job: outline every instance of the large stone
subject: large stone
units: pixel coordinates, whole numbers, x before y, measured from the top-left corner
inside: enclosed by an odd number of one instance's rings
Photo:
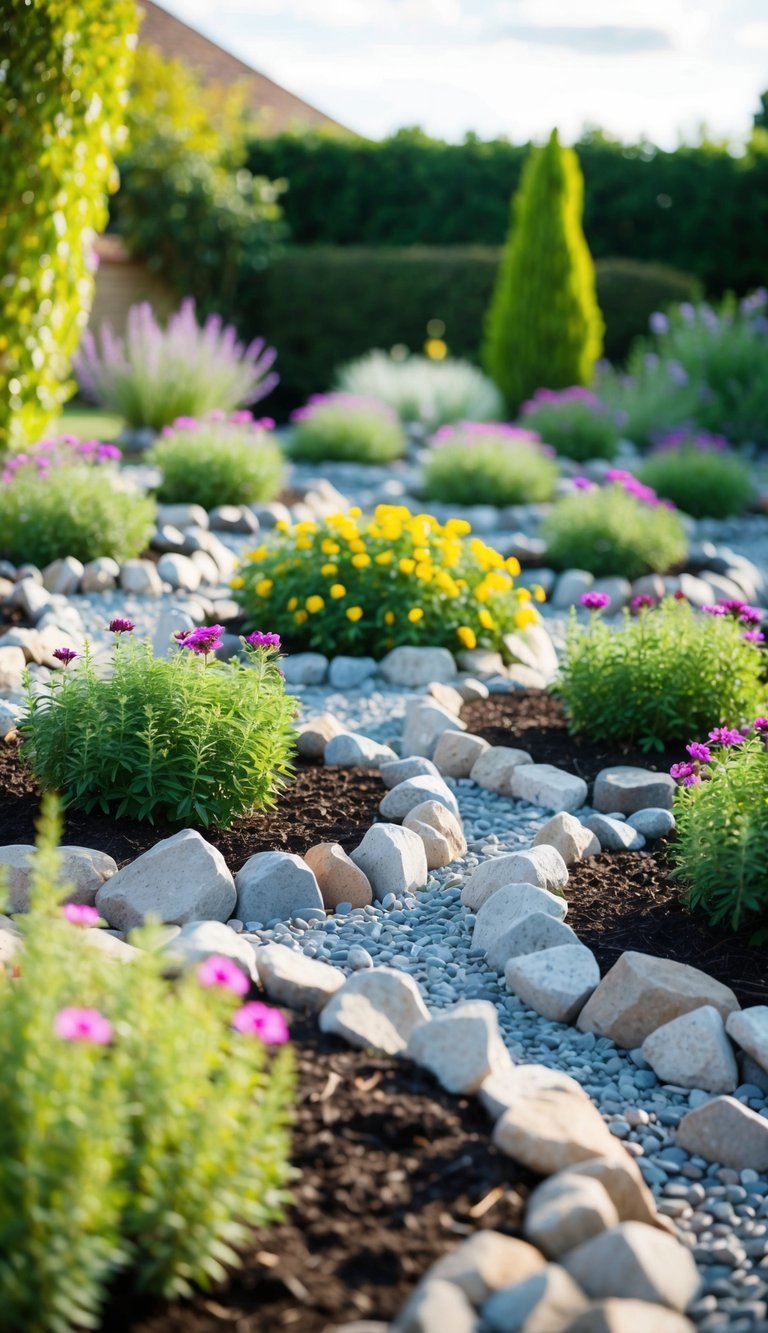
[[[631,766],[617,766],[604,769],[599,772],[595,781],[592,802],[596,810],[606,813],[616,812],[629,815],[648,806],[671,810],[676,783],[668,774]]]
[[[565,899],[529,883],[507,883],[489,896],[478,911],[472,935],[472,951],[477,953],[488,952],[497,947],[511,927],[516,926],[530,914],[537,913],[546,914],[561,921],[565,918],[568,908]]]
[[[558,657],[550,634],[542,622],[505,635],[502,640],[506,655],[514,662],[520,663],[541,673],[550,682],[558,672]]]
[[[459,691],[452,685],[435,681],[431,681],[427,686],[426,694],[435,700],[448,711],[457,716],[460,714],[464,701]]]
[[[227,925],[219,920],[207,920],[187,922],[168,944],[165,951],[184,966],[191,966],[204,960],[211,955],[220,955],[232,959],[251,980],[257,980],[257,972],[253,949],[249,943]]]
[[[439,1013],[412,1031],[406,1053],[409,1058],[429,1069],[447,1091],[455,1093],[473,1093],[492,1073],[500,1073],[511,1065],[510,1055],[500,1033],[495,1005],[485,1000],[467,1000]]]
[[[496,892],[505,885],[515,883],[528,883],[556,893],[564,889],[568,881],[568,870],[562,858],[555,848],[548,845],[535,848],[530,851],[515,853],[487,860],[476,867],[465,884],[462,893],[462,903],[475,912]]]
[[[605,1301],[591,1303],[583,1313],[575,1317],[560,1333],[694,1333],[694,1325],[682,1314],[659,1305],[642,1301],[613,1298]]]
[[[763,1070],[768,1071],[768,1005],[750,1007],[730,1014],[726,1023],[726,1032]]]
[[[59,847],[59,865],[58,884],[71,886],[65,901],[93,905],[98,891],[117,871],[117,865],[113,858],[100,851],[72,845]],[[0,848],[0,872],[5,874],[10,912],[27,912],[30,905],[30,886],[35,850],[34,845],[12,844]]]
[[[313,685],[322,684],[325,679],[330,661],[325,655],[312,652],[305,652],[287,655],[281,663],[287,685]]]
[[[131,962],[141,954],[142,950],[125,941],[109,931],[101,928],[93,928],[82,931],[82,936],[88,945],[118,962],[125,963]]]
[[[340,969],[323,962],[308,957],[300,951],[272,942],[251,950],[260,981],[270,999],[296,1010],[308,1010],[314,1013],[320,1012],[334,995],[345,983],[345,975]]]
[[[551,1263],[522,1281],[513,1284],[491,1295],[482,1307],[483,1328],[496,1333],[560,1333],[572,1319],[587,1308],[588,1302],[578,1286],[560,1265]],[[446,1325],[442,1333],[448,1333],[450,1325]]]
[[[551,603],[553,609],[567,609],[578,604],[580,598],[583,593],[590,590],[594,583],[594,576],[590,572],[573,568],[563,572],[558,579],[553,592]]]
[[[524,1233],[527,1239],[551,1259],[557,1259],[586,1240],[619,1224],[617,1210],[602,1184],[595,1178],[564,1171],[554,1175],[537,1187],[529,1197],[524,1224]]]
[[[196,592],[202,583],[202,573],[198,566],[186,555],[179,553],[169,553],[161,556],[157,566],[157,571],[161,579],[169,584],[174,589],[192,593]]]
[[[632,851],[641,850],[645,844],[645,838],[632,826],[625,821],[613,818],[603,814],[596,813],[584,818],[584,826],[594,834],[599,841],[601,849],[607,851]]]
[[[150,560],[132,559],[125,562],[121,567],[119,580],[121,589],[135,595],[160,596],[163,591],[162,581],[154,564]]]
[[[354,907],[363,907],[372,903],[373,897],[371,885],[363,871],[355,864],[339,844],[326,842],[315,845],[305,853],[304,859],[316,877],[325,908],[332,910],[340,903],[349,903]]]
[[[457,675],[456,665],[452,655],[447,649],[436,647],[401,646],[392,650],[379,664],[379,670],[388,683],[409,688],[422,688],[434,681],[451,683]]]
[[[116,588],[120,570],[119,564],[110,557],[99,557],[85,564],[80,581],[81,593],[88,594],[111,591]]]
[[[578,1018],[578,1028],[613,1039],[618,1045],[631,1049],[639,1047],[651,1032],[681,1015],[706,1004],[712,1004],[724,1019],[739,1007],[736,997],[729,988],[696,968],[670,960],[632,951],[624,953],[605,976]]]
[[[703,1005],[663,1025],[650,1034],[642,1044],[642,1055],[652,1068],[661,1082],[716,1093],[732,1093],[739,1084],[739,1074],[733,1049],[728,1039],[721,1014],[711,1005]]]
[[[0,647],[0,693],[15,694],[21,692],[26,664],[25,653],[21,647],[15,646]]]
[[[382,765],[380,769],[380,776],[384,786],[390,789],[405,781],[418,776],[440,777],[439,772],[434,763],[430,760],[421,756],[414,756],[406,759],[397,759]]]
[[[557,1095],[574,1098],[591,1104],[589,1097],[574,1079],[561,1071],[537,1064],[523,1064],[514,1066],[501,1074],[489,1076],[480,1087],[478,1094],[479,1099],[491,1118],[496,1121],[526,1098],[535,1097],[544,1092],[552,1096]]]
[[[418,834],[424,844],[429,870],[449,864],[466,853],[466,843],[460,819],[454,815],[441,802],[430,800],[413,808],[403,821],[403,826]]]
[[[539,829],[533,841],[533,846],[550,845],[556,848],[567,866],[599,853],[601,849],[600,843],[595,834],[570,813],[563,811],[556,814]]]
[[[433,759],[438,771],[444,775],[454,778],[463,778],[469,776],[474,765],[483,753],[490,749],[488,742],[475,734],[452,731],[446,731],[439,738],[435,747]]]
[[[752,1169],[762,1173],[768,1171],[768,1120],[731,1096],[718,1096],[686,1113],[680,1121],[676,1131],[677,1144],[691,1154],[736,1170]]]
[[[525,1279],[545,1267],[545,1260],[537,1249],[525,1241],[495,1231],[481,1230],[474,1233],[454,1249],[437,1261],[428,1271],[428,1279],[438,1278],[457,1286],[475,1307],[481,1305],[493,1292]]]
[[[610,1197],[616,1209],[619,1221],[638,1221],[674,1233],[674,1226],[666,1217],[657,1212],[654,1197],[634,1159],[628,1152],[619,1156],[592,1158],[571,1167],[569,1173],[586,1176],[598,1180]]]
[[[573,812],[586,804],[588,790],[586,782],[581,778],[549,764],[533,764],[517,768],[512,779],[512,797],[557,812],[566,811]]]
[[[599,967],[593,953],[583,945],[577,943],[560,945],[543,951],[510,959],[505,966],[505,977],[507,985],[521,1000],[547,1019],[563,1023],[571,1023],[600,981]]]
[[[370,657],[354,657],[342,655],[338,655],[331,660],[328,674],[330,685],[335,689],[343,690],[356,689],[365,681],[375,674],[377,667],[377,661]]]
[[[232,916],[236,898],[235,884],[222,854],[193,829],[185,829],[158,843],[111,877],[95,894],[95,905],[112,927],[124,932],[142,924],[147,916],[152,915],[164,922],[182,925],[190,921],[213,920],[225,922]]]
[[[522,749],[500,746],[493,746],[485,749],[476,760],[470,771],[470,779],[484,789],[500,794],[511,797],[513,776],[520,766],[532,765],[531,755]]]
[[[0,970],[4,964],[10,962],[21,944],[22,936],[14,929],[0,927]]]
[[[416,807],[428,801],[440,803],[457,818],[459,813],[458,804],[453,793],[441,777],[435,778],[421,776],[406,780],[387,792],[380,803],[379,810],[384,819],[392,821],[402,821]]]
[[[460,651],[457,655],[457,661],[462,670],[482,678],[492,677],[503,673],[505,668],[501,653],[487,649],[476,649]]]
[[[54,603],[51,595],[32,577],[24,577],[15,584],[14,601],[21,609],[25,617],[34,625],[53,607]]]
[[[307,908],[323,908],[323,900],[314,874],[304,859],[297,855],[279,851],[269,851],[254,854],[236,874],[234,882],[237,892],[237,918],[243,921],[260,921],[266,924],[275,919],[285,920]]]
[[[426,702],[418,700],[407,708],[401,748],[403,757],[422,756],[431,759],[440,736],[447,731],[466,731],[466,724],[435,701]]]
[[[464,703],[479,701],[488,698],[490,693],[485,683],[471,676],[465,676],[458,679],[455,683],[455,687],[460,694]]]
[[[351,854],[351,859],[366,875],[372,887],[374,898],[381,901],[390,891],[399,897],[403,892],[424,887],[427,880],[427,862],[423,842],[412,830],[390,823],[372,825],[359,845]]]
[[[630,815],[626,823],[648,840],[656,840],[667,836],[675,829],[676,823],[675,818],[671,811],[658,807],[647,807]]]
[[[152,637],[152,643],[153,653],[158,657],[162,656],[169,657],[176,655],[179,651],[179,644],[175,637],[178,632],[192,630],[196,625],[196,620],[188,611],[174,610],[168,610],[161,612],[156,622]]]
[[[404,1053],[414,1028],[430,1019],[418,986],[412,977],[393,968],[378,967],[353,973],[333,996],[320,1013],[319,1025],[322,1031],[340,1036],[352,1045],[363,1048],[371,1047],[391,1055]]]
[[[157,506],[157,525],[169,524],[178,528],[196,527],[206,530],[209,526],[209,520],[208,513],[202,505],[190,503],[164,503]]]
[[[324,752],[324,761],[327,766],[377,768],[397,758],[391,748],[373,740],[360,733],[341,731],[327,742]]]
[[[297,745],[297,752],[302,759],[316,760],[323,759],[327,744],[335,737],[341,734],[345,730],[332,713],[325,712],[309,718],[298,726]]]
[[[479,1333],[480,1323],[474,1309],[464,1294],[455,1284],[428,1275],[418,1286],[391,1326],[392,1333],[448,1333]]]
[[[77,591],[84,569],[83,563],[71,555],[54,561],[43,569],[43,586],[51,593],[69,596]]]
[[[668,1234],[639,1222],[626,1222],[604,1232],[572,1250],[563,1260],[563,1266],[586,1293],[596,1299],[618,1297],[655,1303],[683,1312],[696,1295],[700,1286],[698,1270],[690,1251]]]
[[[625,1151],[611,1133],[601,1115],[579,1087],[576,1093],[561,1076],[560,1080],[544,1080],[538,1089],[534,1086],[526,1090],[526,1080],[522,1079],[519,1084],[520,1093],[496,1122],[492,1141],[498,1149],[521,1164],[542,1175],[548,1175],[593,1157],[625,1155]],[[516,1082],[507,1076],[506,1096]],[[498,1094],[504,1095],[500,1086]]]
[[[575,945],[579,943],[577,935],[564,920],[543,910],[531,910],[495,938],[486,951],[486,964],[498,972],[503,972],[508,961],[524,955],[529,955],[564,945]],[[547,891],[537,889],[536,893],[541,894]],[[494,895],[491,901],[495,902],[498,895]],[[565,901],[555,898],[557,902]]]

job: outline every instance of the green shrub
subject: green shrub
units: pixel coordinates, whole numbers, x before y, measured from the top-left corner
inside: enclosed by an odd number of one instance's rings
[[[559,392],[547,389],[538,389],[532,399],[522,405],[520,416],[524,425],[533,430],[559,454],[577,461],[583,461],[597,457],[611,459],[615,456],[619,438],[616,414],[598,399],[596,395],[582,386],[572,386]]]
[[[663,497],[671,501],[680,509],[696,518],[726,518],[743,512],[749,503],[753,491],[750,468],[739,456],[728,450],[726,441],[720,437],[686,431],[670,433],[646,460],[639,470],[639,478]]]
[[[93,283],[90,252],[94,235],[107,224],[107,193],[117,183],[111,157],[119,142],[139,12],[133,0],[83,0],[75,6],[68,0],[7,0],[0,19],[0,149],[0,268],[5,275],[0,290],[0,451],[39,438],[70,395],[69,363],[81,336],[91,302]]]
[[[657,608],[641,609],[635,618],[626,613],[619,628],[611,628],[594,614],[585,627],[571,617],[557,689],[564,701],[571,730],[596,741],[639,743],[643,749],[661,748],[701,733],[714,723],[738,722],[754,716],[766,695],[762,653],[757,645],[744,639],[742,626],[731,617],[699,615],[685,602],[666,598]]]
[[[457,518],[441,526],[429,514],[412,515],[405,507],[380,505],[372,518],[363,518],[357,509],[317,522],[301,522],[291,529],[279,524],[276,542],[252,550],[233,584],[250,624],[270,620],[290,627],[285,633],[296,647],[380,656],[400,644],[442,645],[452,649],[501,646],[503,635],[539,620],[530,602],[530,592],[515,587],[512,575],[520,571],[516,559],[506,560],[476,538],[466,539],[471,525]]]
[[[280,491],[284,473],[283,459],[280,450],[269,434],[273,420],[254,421],[252,414],[247,411],[230,414],[229,418],[214,412],[199,421],[183,416],[167,429],[151,451],[150,458],[163,474],[156,493],[161,501],[171,503],[196,503],[209,510],[218,505],[245,504],[272,500]]]
[[[599,577],[617,575],[633,580],[649,572],[663,573],[684,560],[687,548],[684,530],[679,515],[660,503],[654,493],[643,487],[629,474],[618,469],[606,474],[609,484],[604,488],[587,486],[558,501],[542,526],[541,534],[547,544],[547,560],[557,569],[577,568],[586,570]]]
[[[583,183],[575,152],[561,147],[554,130],[546,147],[533,153],[526,164],[519,191],[513,202],[512,223],[488,314],[483,360],[513,413],[539,387],[558,389],[589,383],[602,347],[603,321],[596,301],[594,268],[581,227]]]
[[[609,368],[602,369],[597,382],[598,395],[616,414],[622,435],[631,440],[640,448],[647,448],[672,429],[693,428],[700,399],[700,392],[678,361],[660,359],[656,353],[648,352],[641,341],[634,348],[629,358],[626,372],[617,372]]]
[[[374,350],[338,371],[338,381],[343,390],[377,399],[391,407],[403,422],[422,424],[425,428],[433,430],[443,425],[463,420],[486,421],[498,416],[502,403],[496,387],[474,365],[454,359],[434,360],[420,356],[408,356],[399,359],[382,351]]]
[[[272,805],[288,774],[293,742],[291,722],[295,702],[285,695],[282,676],[271,648],[247,645],[249,665],[233,660],[223,664],[210,656],[221,643],[222,626],[195,629],[184,635],[172,657],[154,657],[150,645],[121,639],[132,623],[118,620],[112,672],[100,673],[88,649],[76,664],[63,659],[66,670],[54,674],[44,693],[28,692],[28,710],[23,722],[24,753],[42,790],[57,790],[69,806],[156,822],[217,824],[223,827],[253,808]]]
[[[458,425],[442,427],[433,438],[424,473],[424,492],[428,499],[446,503],[508,505],[550,501],[554,491],[559,471],[534,433],[498,422],[463,422]]]
[[[765,741],[768,721],[760,716],[746,735],[728,728],[710,733],[708,744],[694,743],[687,748],[692,760],[673,767],[672,772],[680,781],[674,804],[678,835],[672,849],[676,871],[685,884],[688,905],[703,910],[713,927],[726,924],[734,931],[745,925],[757,926],[759,943],[768,940],[768,754]]]
[[[92,441],[78,443],[68,436],[56,441],[44,441],[26,452],[7,459],[0,480],[0,555],[18,564],[29,562],[44,566],[56,559],[71,555],[84,562],[107,555],[121,562],[140,554],[148,543],[154,528],[155,503],[135,492],[118,489],[109,475],[109,462],[121,456],[117,448]]]
[[[223,967],[222,984],[211,986],[210,969],[191,972],[172,985],[162,976],[168,961],[151,926],[133,937],[144,948],[125,966],[91,945],[91,932],[67,920],[62,911],[56,822],[47,814],[32,864],[30,912],[15,918],[20,937],[13,966],[0,970],[0,1052],[5,1070],[0,1091],[0,1302],[8,1333],[66,1333],[75,1326],[96,1328],[109,1281],[120,1268],[130,1268],[135,1288],[170,1298],[188,1294],[193,1283],[206,1286],[224,1276],[223,1264],[238,1263],[236,1249],[247,1237],[247,1227],[269,1223],[279,1215],[289,1177],[287,1119],[293,1084],[290,1050],[268,1057],[266,1043],[249,1034],[259,1017],[267,1020],[266,1038],[285,1040],[280,1015],[264,1006],[236,1008],[237,968]]]
[[[357,394],[340,392],[313,395],[307,404],[291,413],[294,430],[288,447],[291,456],[298,459],[321,460],[343,460],[372,464],[390,461],[401,456],[405,452],[406,438],[398,417],[386,403]]]

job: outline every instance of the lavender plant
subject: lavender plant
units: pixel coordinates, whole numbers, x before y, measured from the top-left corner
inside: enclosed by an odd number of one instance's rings
[[[601,489],[582,477],[574,479],[574,492],[557,502],[542,526],[541,534],[547,544],[547,560],[557,568],[580,568],[599,576],[623,576],[631,580],[649,572],[664,572],[684,560],[687,548],[684,530],[679,516],[667,502],[661,502],[654,491],[624,469],[609,469],[605,475],[607,485]]]
[[[101,671],[87,645],[82,657],[67,647],[58,651],[64,670],[53,675],[46,690],[38,694],[27,684],[27,712],[20,729],[24,738],[23,754],[43,791],[58,790],[67,805],[155,822],[213,824],[224,827],[252,808],[272,805],[289,775],[294,733],[291,724],[295,702],[286,695],[277,657],[279,636],[254,634],[242,641],[248,661],[219,662],[214,655],[222,643],[220,625],[202,627],[177,636],[178,646],[170,657],[155,657],[149,644],[132,640],[133,622],[120,619],[110,623],[116,638],[110,672]]]
[[[271,368],[276,358],[276,350],[266,347],[263,339],[256,339],[247,346],[238,341],[234,326],[224,326],[220,316],[210,315],[201,327],[196,320],[194,300],[186,299],[164,329],[159,325],[148,302],[135,305],[129,311],[125,338],[118,338],[108,324],[102,324],[97,337],[87,331],[73,365],[81,390],[88,398],[122,415],[131,426],[159,430],[181,416],[199,417],[214,409],[229,411],[264,398],[277,384],[279,377]]]
[[[432,438],[424,475],[424,492],[428,499],[446,503],[509,505],[547,501],[552,498],[558,473],[549,451],[535,432],[499,422],[466,422],[441,427]]]
[[[692,426],[696,420],[701,394],[699,388],[679,361],[672,356],[662,359],[656,352],[648,350],[643,343],[632,349],[625,372],[602,366],[597,382],[597,390],[601,399],[616,413],[622,433],[639,447],[647,448],[670,429]]]
[[[274,499],[281,487],[284,474],[282,453],[270,434],[275,423],[270,417],[255,421],[247,408],[227,415],[218,409],[200,420],[182,416],[163,429],[162,436],[153,449],[149,458],[162,472],[157,497],[164,502],[198,503],[208,510],[220,504],[245,504]]]
[[[666,433],[639,469],[639,478],[680,509],[696,518],[708,517],[723,518],[742,513],[749,503],[753,490],[749,465],[738,455],[729,449],[727,441],[722,437],[698,431],[682,430]]]
[[[405,435],[396,412],[383,401],[353,393],[337,392],[313,395],[306,404],[293,412],[290,417],[294,427],[289,446],[290,456],[301,459],[319,460],[332,459],[374,464],[388,462],[404,454],[406,442]]]
[[[559,391],[541,387],[520,409],[521,424],[534,431],[559,454],[577,461],[584,461],[595,457],[611,459],[615,456],[619,438],[618,414],[604,403],[589,389],[575,385]]]

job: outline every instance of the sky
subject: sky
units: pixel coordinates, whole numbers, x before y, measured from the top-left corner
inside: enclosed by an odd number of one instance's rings
[[[164,7],[245,61],[355,131],[376,139],[415,124],[437,137],[457,142],[470,130],[487,139],[501,134],[517,142],[543,138],[556,125],[565,141],[573,141],[587,126],[597,126],[626,142],[645,138],[666,148],[697,137],[703,124],[712,138],[739,141],[747,133],[762,90],[768,87],[768,7],[765,0],[158,0]]]

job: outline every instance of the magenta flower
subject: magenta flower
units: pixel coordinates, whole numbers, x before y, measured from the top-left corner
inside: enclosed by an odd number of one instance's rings
[[[744,632],[741,637],[747,642],[756,643],[761,643],[765,641],[765,637],[764,633],[756,629],[751,629]]]
[[[245,637],[245,642],[256,648],[273,648],[279,650],[281,646],[281,640],[279,635],[275,633],[264,633],[259,631],[255,631]]]
[[[685,761],[671,765],[669,772],[671,777],[677,781],[684,781],[688,778],[695,775],[695,768],[693,763]]]
[[[217,624],[212,626],[202,626],[189,631],[181,631],[176,633],[175,637],[181,646],[199,655],[207,655],[215,651],[222,646],[223,640],[221,636],[225,633],[224,626]]]
[[[585,592],[579,598],[580,604],[591,611],[596,611],[606,608],[610,603],[610,598],[608,594],[601,592]]]
[[[708,739],[714,743],[729,746],[741,744],[745,738],[739,731],[735,729],[724,727],[713,728],[709,733]]]
[[[58,1012],[54,1020],[54,1032],[64,1040],[75,1042],[85,1042],[98,1045],[106,1045],[111,1042],[113,1034],[112,1024],[96,1008],[65,1007]]]
[[[704,613],[717,617],[722,617],[726,615],[726,611],[724,607],[718,603],[713,605],[708,604],[702,605],[701,610]]]
[[[78,657],[78,653],[67,647],[63,647],[53,650],[52,656],[59,661],[66,667],[74,660]]]
[[[66,920],[74,925],[84,927],[94,927],[100,919],[100,915],[97,909],[91,905],[76,903],[66,903],[62,908],[62,912]]]
[[[572,479],[572,484],[576,490],[589,490],[594,489],[594,484],[587,478],[583,476],[577,476]]]
[[[636,610],[652,607],[655,603],[655,598],[649,594],[639,594],[632,598],[629,605]]]
[[[762,621],[762,612],[757,608],[747,605],[743,605],[739,614],[739,619],[741,623],[753,626],[759,625]]]
[[[764,734],[768,733],[768,717],[761,716],[756,718],[753,724],[754,730],[759,734]]]
[[[129,618],[117,617],[110,621],[108,628],[112,633],[118,634],[132,632],[135,628],[135,624]]]
[[[712,755],[709,746],[703,743],[697,742],[691,742],[686,747],[687,752],[693,760],[703,763],[707,763],[711,762]]]
[[[283,1044],[289,1040],[289,1030],[284,1018],[280,1012],[258,1001],[245,1003],[235,1014],[231,1024],[240,1033],[256,1036],[267,1045]]]
[[[682,781],[683,786],[689,787],[701,784],[701,778],[699,774],[694,772],[685,776]]]
[[[205,987],[219,987],[230,991],[238,995],[243,995],[248,992],[250,983],[242,969],[231,959],[225,956],[212,954],[200,966],[197,974],[200,984]]]
[[[686,594],[680,590],[678,590],[673,593],[673,599],[677,601],[682,601],[687,600]]]

